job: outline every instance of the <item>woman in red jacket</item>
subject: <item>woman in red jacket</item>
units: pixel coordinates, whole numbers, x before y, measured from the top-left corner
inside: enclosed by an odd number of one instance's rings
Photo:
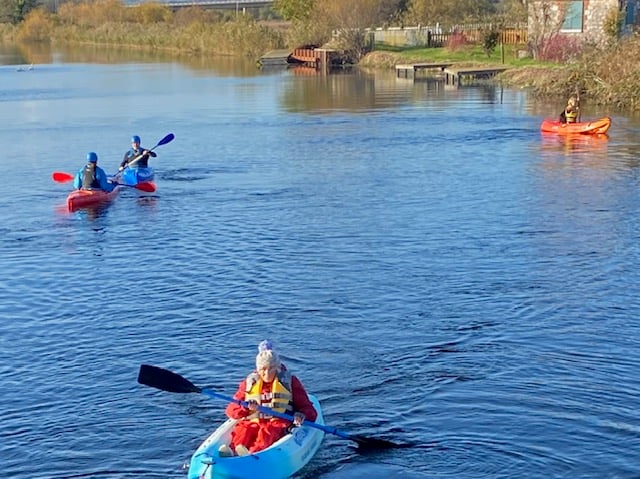
[[[232,402],[227,406],[226,413],[228,417],[239,420],[232,432],[230,446],[221,446],[219,455],[245,455],[265,449],[285,435],[291,425],[299,426],[307,419],[315,421],[317,414],[300,380],[286,369],[282,369],[279,357],[273,349],[262,349],[256,357],[256,370],[250,374],[242,381],[233,397],[239,400],[248,402],[248,409]],[[258,411],[259,405],[294,417],[293,422],[264,414]]]

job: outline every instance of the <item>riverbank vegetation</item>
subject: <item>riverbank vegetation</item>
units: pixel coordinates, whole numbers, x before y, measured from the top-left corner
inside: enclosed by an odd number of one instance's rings
[[[521,58],[518,54],[519,50],[518,46],[504,46],[504,52],[495,51],[488,57],[480,45],[468,45],[452,49],[447,47],[435,48],[387,49],[377,50],[366,55],[359,64],[364,67],[375,68],[394,68],[396,64],[406,64],[424,62],[454,62],[464,66],[474,66],[500,63],[508,67],[507,71],[498,75],[497,79],[505,86],[528,89],[535,95],[541,98],[566,98],[577,93],[591,103],[602,105],[612,105],[618,108],[632,110],[640,110],[640,64],[629,59],[640,58],[640,36],[634,35],[623,39],[605,49],[593,47],[585,49],[571,61],[561,62],[546,60],[535,60],[530,57]]]
[[[554,30],[529,36],[527,45],[497,45],[497,33],[505,24],[526,21],[527,13],[522,0],[349,0],[275,0],[272,9],[254,14],[225,10],[206,10],[194,7],[172,10],[158,3],[148,2],[126,7],[121,0],[66,1],[55,0],[0,0],[0,40],[7,42],[38,42],[86,44],[165,50],[183,54],[244,56],[256,59],[269,50],[309,45],[321,45],[345,52],[343,57],[362,66],[391,69],[398,63],[450,61],[470,65],[503,63],[511,67],[497,78],[508,86],[529,88],[539,96],[565,96],[578,92],[592,102],[640,111],[640,64],[628,59],[639,58],[640,38],[634,35],[620,38],[620,13],[614,10],[604,26],[610,41],[604,46],[580,44]],[[369,28],[373,26],[392,27],[425,24],[438,17],[437,28],[449,32],[460,22],[481,21],[494,26],[485,31],[479,44],[468,44],[456,40],[438,48],[403,47],[392,48],[387,45],[372,44]]]
[[[1,24],[0,34],[5,41],[67,43],[108,45],[135,48],[160,49],[184,53],[219,55],[239,55],[257,58],[267,50],[284,47],[284,38],[281,31],[259,22],[247,15],[235,15],[193,7],[180,9],[175,12],[165,6],[155,3],[146,3],[133,7],[127,7],[119,0],[97,0],[79,3],[69,2],[61,4],[54,14],[43,8],[32,9],[17,25]]]

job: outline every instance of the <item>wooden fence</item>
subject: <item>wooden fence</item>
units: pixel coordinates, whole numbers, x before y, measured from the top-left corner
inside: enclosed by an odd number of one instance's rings
[[[461,43],[481,44],[487,31],[494,31],[491,25],[472,25],[456,25],[444,33],[441,28],[426,26],[369,30],[371,46],[375,48],[375,44],[384,44],[402,47],[410,46],[423,47],[442,47],[448,44],[452,37],[459,36]],[[503,44],[510,45],[525,45],[528,40],[527,27],[518,26],[498,29],[494,29],[500,33],[500,39]]]

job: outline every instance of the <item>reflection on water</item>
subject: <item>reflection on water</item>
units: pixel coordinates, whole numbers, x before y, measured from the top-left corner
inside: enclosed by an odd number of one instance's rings
[[[254,60],[224,56],[194,55],[157,50],[149,50],[121,47],[111,47],[96,45],[58,45],[54,47],[45,43],[22,43],[14,45],[0,45],[0,64],[15,65],[32,65],[58,63],[86,63],[109,64],[144,63],[179,63],[195,71],[205,71],[209,73],[213,71],[220,76],[256,76],[261,74]]]
[[[424,78],[414,81],[396,77],[394,71],[377,71],[354,69],[344,69],[332,70],[329,75],[306,67],[296,67],[292,69],[293,75],[306,77],[304,82],[297,82],[282,90],[280,101],[286,110],[292,112],[328,112],[335,113],[340,111],[359,112],[366,112],[402,106],[464,97],[465,89],[452,88],[441,78]],[[502,103],[503,88],[494,84],[483,84],[473,88],[474,102],[480,94],[482,104]]]
[[[66,204],[60,204],[55,207],[55,212],[58,217],[63,218],[78,218],[90,221],[96,221],[105,217],[108,213],[110,203],[80,207],[70,210]]]
[[[560,135],[549,133],[541,132],[542,148],[543,151],[561,152],[566,155],[581,153],[606,152],[609,138],[608,134],[588,135],[577,134],[575,135]]]

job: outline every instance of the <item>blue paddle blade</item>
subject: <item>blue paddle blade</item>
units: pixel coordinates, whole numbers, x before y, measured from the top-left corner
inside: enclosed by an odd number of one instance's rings
[[[159,146],[164,145],[172,141],[175,137],[173,133],[170,133],[163,138],[163,139],[158,142],[157,146]]]

